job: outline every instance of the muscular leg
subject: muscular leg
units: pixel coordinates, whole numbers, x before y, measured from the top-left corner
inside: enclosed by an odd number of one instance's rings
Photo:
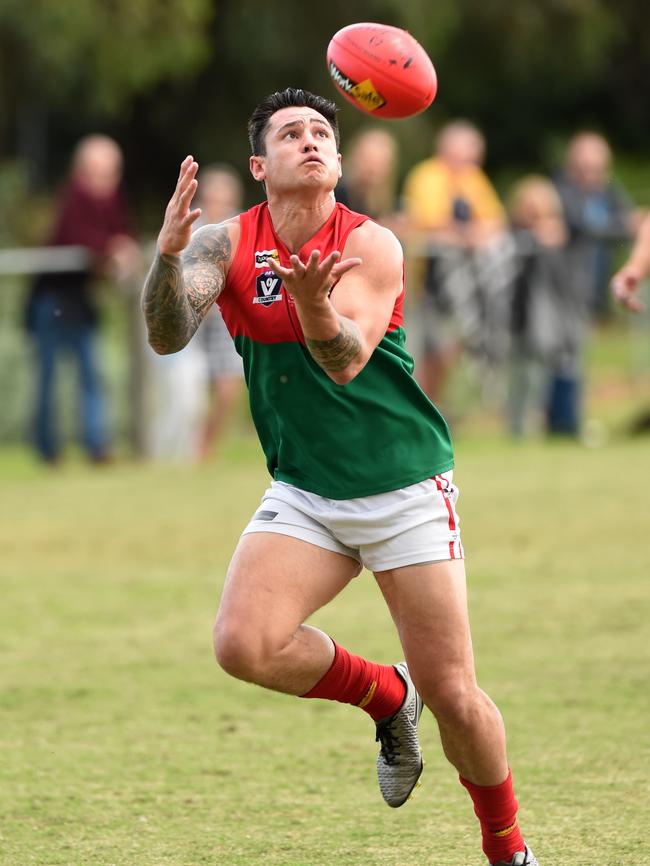
[[[305,695],[327,673],[334,659],[334,647],[331,639],[318,629],[304,624],[305,619],[336,596],[360,570],[359,562],[350,557],[329,551],[292,537],[273,533],[248,533],[241,538],[230,565],[214,629],[214,644],[218,662],[232,676],[292,695]]]
[[[352,557],[328,551],[295,538],[274,533],[257,532],[243,536],[233,558],[215,625],[214,640],[217,660],[226,671],[235,677],[275,690],[302,697],[330,700],[355,706],[367,713],[376,723],[393,719],[403,706],[405,713],[416,700],[414,689],[394,666],[378,664],[350,653],[318,629],[304,624],[304,620],[338,594],[361,569],[360,564]],[[403,758],[394,756],[389,764],[385,759],[383,749],[378,759],[378,778],[382,795],[389,805],[397,807],[406,801],[421,772],[422,766],[419,747],[411,742]]]
[[[476,681],[467,607],[464,564],[462,559],[407,567],[380,572],[375,575],[395,622],[413,680],[425,703],[436,717],[445,754],[463,778],[481,787],[501,784],[508,775],[504,727],[499,711],[489,698],[478,686]]]

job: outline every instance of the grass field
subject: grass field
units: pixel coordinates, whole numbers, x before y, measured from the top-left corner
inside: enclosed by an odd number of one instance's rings
[[[483,860],[469,800],[442,757],[432,717],[423,715],[421,735],[428,762],[419,796],[398,812],[385,807],[375,786],[373,730],[365,714],[341,705],[283,697],[231,680],[212,663],[210,628],[231,549],[267,482],[255,443],[245,438],[207,468],[188,469],[120,464],[95,472],[79,463],[46,473],[17,451],[0,456],[1,681],[0,862],[3,866],[203,866],[479,866]],[[543,866],[619,866],[650,863],[650,652],[648,646],[650,549],[647,489],[650,470],[648,440],[613,440],[598,450],[563,444],[460,441],[457,474],[479,677],[506,717],[523,827]],[[337,601],[313,619],[352,650],[389,663],[401,657],[396,638],[371,576],[364,573]]]

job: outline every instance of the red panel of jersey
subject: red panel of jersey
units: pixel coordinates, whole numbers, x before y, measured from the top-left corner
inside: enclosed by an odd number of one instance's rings
[[[275,233],[266,201],[240,215],[240,241],[228,274],[225,287],[218,301],[225,322],[231,335],[247,337],[260,343],[305,342],[291,297],[287,293],[282,282],[267,265],[267,258],[275,258],[283,267],[290,267],[290,252]],[[322,259],[334,251],[342,252],[350,232],[368,220],[367,216],[353,212],[340,203],[336,203],[331,215],[319,230],[298,252],[301,261],[305,262],[314,249],[319,249]],[[388,330],[393,330],[402,324],[403,290],[397,299]]]

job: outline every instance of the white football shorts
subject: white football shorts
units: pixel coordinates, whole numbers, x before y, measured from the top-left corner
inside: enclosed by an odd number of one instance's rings
[[[374,572],[427,562],[465,558],[460,537],[459,521],[455,507],[460,492],[453,482],[453,472],[449,471],[404,488],[376,495],[344,500],[329,499],[275,479],[263,496],[261,504],[242,534],[258,532],[271,532],[295,537],[325,549],[352,557]]]

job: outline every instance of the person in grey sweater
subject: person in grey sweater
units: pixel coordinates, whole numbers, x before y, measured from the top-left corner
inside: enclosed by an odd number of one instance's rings
[[[509,216],[515,251],[515,276],[512,289],[511,334],[507,420],[509,432],[517,438],[540,429],[548,396],[549,384],[553,369],[564,362],[565,355],[574,355],[577,330],[573,298],[566,290],[568,275],[565,243],[567,235],[560,199],[551,181],[540,175],[526,175],[515,184],[509,198]]]

